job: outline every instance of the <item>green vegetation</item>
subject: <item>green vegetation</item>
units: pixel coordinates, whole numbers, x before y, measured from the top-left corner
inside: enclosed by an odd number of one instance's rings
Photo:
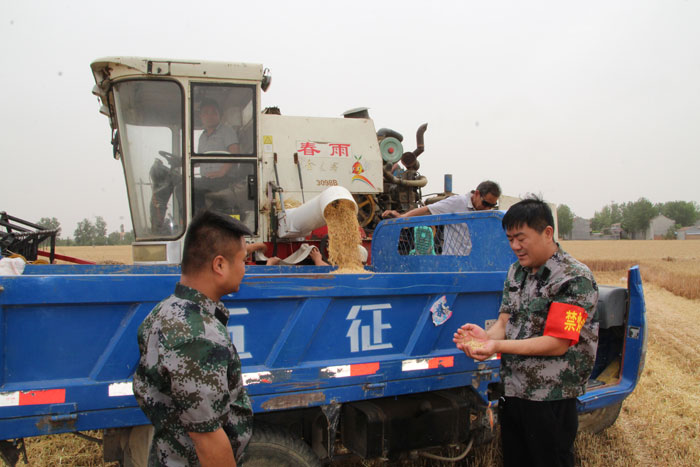
[[[621,227],[626,231],[630,233],[642,232],[649,228],[651,219],[652,219],[659,214],[658,210],[650,201],[645,198],[641,198],[637,201],[624,204],[622,209],[623,213]]]
[[[96,216],[94,222],[86,218],[79,222],[77,227],[73,233],[73,237],[61,238],[57,236],[56,243],[57,246],[84,246],[107,245],[130,245],[134,240],[133,231],[125,232],[123,223],[120,227],[120,230],[107,233],[107,225],[103,217]],[[59,221],[54,217],[43,217],[35,223],[49,230],[57,229],[59,236],[62,229]],[[49,241],[42,242],[42,246],[48,246]]]
[[[61,232],[61,227],[59,222],[55,216],[50,218],[46,217],[42,217],[40,220],[34,223],[41,226],[47,230],[52,230],[56,229],[59,236]]]
[[[591,221],[591,229],[594,231],[602,231],[617,223],[621,223],[623,215],[622,212],[622,206],[613,202],[609,205],[603,207],[601,211],[596,211]]]
[[[574,215],[570,208],[566,204],[562,204],[557,207],[557,221],[558,231],[560,236],[567,236],[572,233],[573,225]]]
[[[604,232],[614,224],[620,223],[622,228],[629,233],[642,232],[648,228],[651,220],[658,215],[662,214],[671,219],[680,227],[693,225],[700,217],[700,208],[697,203],[685,201],[675,201],[653,204],[644,197],[636,201],[619,204],[613,202],[595,213],[591,222],[591,230]]]
[[[694,225],[697,220],[700,219],[700,208],[695,202],[677,201],[671,201],[673,202],[661,203],[656,205],[659,209],[660,213],[673,220],[682,227]]]
[[[669,229],[666,238],[675,238],[675,232],[682,227],[693,225],[700,219],[700,206],[695,201],[675,201],[653,204],[644,197],[639,200],[620,204],[613,202],[595,213],[591,221],[591,231],[605,232],[614,224],[621,224],[622,229],[629,233],[642,232],[648,228],[651,220],[660,213],[674,221],[676,225]],[[125,231],[123,223],[119,229],[108,233],[105,220],[100,216],[96,216],[93,222],[87,218],[81,220],[73,233],[73,237],[57,238],[56,245],[61,246],[115,245],[128,245],[134,242],[133,231]],[[560,204],[557,209],[557,225],[559,233],[562,237],[570,235],[573,229],[573,221],[576,214],[565,204]],[[61,225],[56,217],[43,217],[35,223],[49,230],[56,229],[61,233]]]

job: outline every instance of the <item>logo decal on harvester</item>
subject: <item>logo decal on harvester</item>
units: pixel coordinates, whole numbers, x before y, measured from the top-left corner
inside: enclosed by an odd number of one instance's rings
[[[354,156],[356,162],[353,164],[352,169],[353,174],[352,181],[361,181],[376,189],[376,187],[362,174],[365,171],[360,161],[362,158],[361,154],[360,156]]]
[[[382,322],[382,310],[391,309],[391,305],[387,303],[383,304],[361,305],[352,306],[348,314],[346,319],[352,321],[346,335],[350,340],[350,344],[351,352],[385,349],[392,348],[392,344],[388,342],[383,342],[382,330],[387,329],[391,329],[391,324]],[[371,321],[368,317],[369,313],[363,313],[359,316],[361,311],[371,311]],[[368,324],[363,325],[363,317]]]

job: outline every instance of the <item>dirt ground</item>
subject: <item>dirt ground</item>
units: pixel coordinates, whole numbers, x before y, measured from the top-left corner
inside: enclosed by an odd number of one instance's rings
[[[601,261],[639,262],[645,282],[644,286],[649,336],[646,364],[640,382],[631,396],[627,398],[616,424],[598,435],[580,434],[576,442],[577,464],[583,466],[700,466],[700,299],[691,299],[670,291],[671,286],[662,283],[665,276],[690,278],[685,289],[700,289],[700,242],[676,241],[591,241],[587,242],[562,242],[562,247],[578,258],[608,268]],[[29,465],[101,465],[99,446],[71,435],[61,435],[28,440]],[[445,465],[500,466],[499,446],[495,442],[477,448],[464,460],[454,465],[420,458],[407,464],[416,466]],[[101,261],[108,260],[130,263],[130,247],[68,247],[63,254]],[[624,269],[599,271],[593,270],[599,284],[623,286],[627,276]],[[382,463],[357,461],[346,465],[374,466]]]

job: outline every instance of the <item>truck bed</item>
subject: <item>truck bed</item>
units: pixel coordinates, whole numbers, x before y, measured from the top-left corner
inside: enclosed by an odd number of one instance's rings
[[[228,328],[243,364],[243,375],[256,413],[325,405],[468,386],[472,386],[486,405],[488,384],[498,381],[499,360],[475,362],[456,349],[451,339],[456,328],[467,321],[484,325],[496,318],[507,268],[515,260],[500,225],[502,212],[484,212],[392,220],[378,225],[371,250],[374,262],[363,274],[333,274],[329,267],[303,266],[249,266],[239,292],[222,298],[231,313]],[[135,331],[152,308],[172,292],[180,274],[174,266],[28,266],[23,276],[0,277],[0,361],[0,440],[72,431],[148,424],[132,395],[131,378],[139,357]],[[410,255],[399,246],[407,231],[428,222],[432,226],[467,222],[473,246],[469,256]],[[605,403],[593,390],[588,403],[592,409]],[[444,322],[435,325],[433,319],[438,312],[452,312]]]

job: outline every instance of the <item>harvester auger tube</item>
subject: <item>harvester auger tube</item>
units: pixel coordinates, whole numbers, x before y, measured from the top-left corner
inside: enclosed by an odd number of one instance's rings
[[[342,199],[348,200],[353,206],[357,215],[357,205],[350,191],[340,185],[327,188],[318,195],[307,202],[296,208],[290,208],[279,214],[278,218],[279,222],[278,232],[279,238],[294,238],[307,236],[314,230],[327,224],[323,215],[326,207],[332,202]]]

